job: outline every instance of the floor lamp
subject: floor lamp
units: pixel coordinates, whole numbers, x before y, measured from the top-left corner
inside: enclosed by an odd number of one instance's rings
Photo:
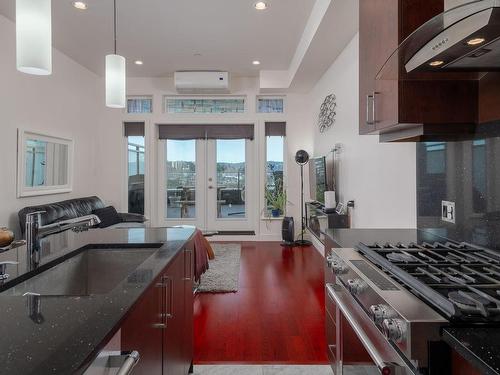
[[[301,239],[295,241],[295,246],[307,246],[312,245],[312,242],[304,239],[304,234],[306,226],[305,224],[304,209],[304,177],[303,172],[304,166],[308,163],[309,159],[309,154],[304,150],[300,150],[296,152],[295,159],[296,163],[300,166],[301,188]]]

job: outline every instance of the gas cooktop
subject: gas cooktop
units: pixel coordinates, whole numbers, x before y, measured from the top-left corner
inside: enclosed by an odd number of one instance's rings
[[[487,249],[465,243],[440,242],[430,243],[424,242],[407,244],[397,243],[375,244],[369,245],[362,243],[357,246],[357,250],[392,278],[396,279],[413,293],[438,310],[451,320],[481,322],[500,322],[500,253]]]

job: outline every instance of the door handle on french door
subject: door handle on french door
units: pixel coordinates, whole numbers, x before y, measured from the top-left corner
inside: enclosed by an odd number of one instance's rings
[[[211,184],[210,186],[209,184],[208,189],[213,189],[214,188]]]

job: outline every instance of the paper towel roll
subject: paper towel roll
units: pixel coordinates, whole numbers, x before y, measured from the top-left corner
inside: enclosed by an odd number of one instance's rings
[[[325,190],[324,195],[325,208],[330,209],[330,208],[334,208],[336,207],[335,192],[336,191],[326,191]]]

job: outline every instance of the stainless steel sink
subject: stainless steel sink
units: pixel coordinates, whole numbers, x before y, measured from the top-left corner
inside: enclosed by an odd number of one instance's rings
[[[35,294],[46,296],[84,296],[108,293],[131,274],[150,256],[158,249],[152,248],[144,248],[122,249],[106,248],[108,249],[88,249],[23,282],[16,285],[2,292],[3,295],[15,295]]]

